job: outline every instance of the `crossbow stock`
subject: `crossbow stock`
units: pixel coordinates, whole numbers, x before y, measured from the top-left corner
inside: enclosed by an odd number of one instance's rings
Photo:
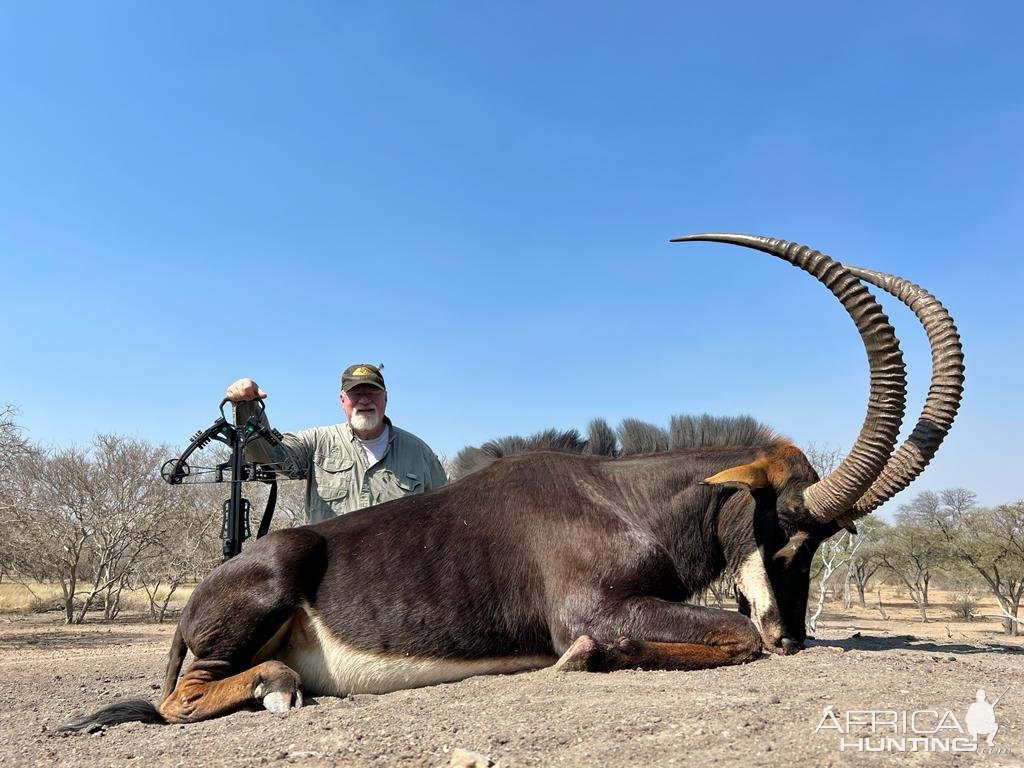
[[[220,416],[208,429],[197,431],[181,455],[166,462],[161,469],[161,477],[171,485],[183,485],[226,482],[231,484],[231,497],[223,503],[223,523],[221,533],[225,561],[241,552],[242,542],[251,536],[249,522],[250,502],[242,496],[241,483],[255,481],[268,483],[270,488],[266,506],[256,538],[262,537],[269,530],[277,495],[277,480],[280,474],[292,479],[300,478],[293,472],[286,471],[282,465],[245,461],[244,450],[253,441],[262,439],[275,446],[281,442],[282,436],[276,429],[266,426],[261,417],[265,409],[263,402],[258,400],[259,410],[242,425],[237,425],[225,415],[224,407],[230,400],[226,398],[220,402]],[[189,459],[193,454],[209,445],[213,441],[220,442],[229,448],[231,454],[228,460],[208,466],[190,464]]]

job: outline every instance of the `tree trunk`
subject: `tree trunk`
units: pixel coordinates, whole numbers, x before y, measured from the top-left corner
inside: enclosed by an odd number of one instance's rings
[[[146,594],[148,600],[151,617],[159,622],[159,611],[156,596],[159,588],[162,582],[158,577],[154,585],[142,578],[141,584]]]
[[[159,614],[157,618],[158,623],[163,623],[170,602],[173,595],[178,587],[178,583],[172,583],[160,607]]]
[[[887,621],[889,617],[886,613],[883,606],[881,596],[881,587],[879,586],[877,590],[877,609],[881,615],[883,619]]]
[[[73,603],[76,587],[76,578],[74,572],[72,572],[69,579],[66,583],[62,580],[61,583],[64,599],[64,624],[73,624],[74,611]]]
[[[1020,598],[1019,596],[1009,604],[1008,611],[1013,618],[1004,617],[1003,623],[1004,627],[1004,633],[1010,636],[1018,636],[1020,633],[1020,625],[1018,621]]]
[[[851,583],[853,580],[854,564],[852,561],[848,564],[843,589],[843,596],[844,608],[848,610],[852,607],[852,598]]]

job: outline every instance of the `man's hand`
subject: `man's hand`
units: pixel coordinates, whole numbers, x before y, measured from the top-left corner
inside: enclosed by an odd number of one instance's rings
[[[243,378],[234,382],[227,388],[226,397],[233,402],[239,402],[260,400],[267,397],[267,393],[260,388],[251,378]]]

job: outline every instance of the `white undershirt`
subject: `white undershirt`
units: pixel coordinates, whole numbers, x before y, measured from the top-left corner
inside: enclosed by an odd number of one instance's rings
[[[361,445],[366,456],[368,466],[372,466],[382,458],[387,448],[389,437],[389,427],[385,426],[385,428],[378,437],[370,440],[365,440],[357,436],[356,438]]]

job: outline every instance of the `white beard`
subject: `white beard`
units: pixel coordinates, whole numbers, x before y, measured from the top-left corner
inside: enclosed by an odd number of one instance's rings
[[[381,423],[381,418],[377,409],[371,410],[361,410],[353,411],[350,420],[350,424],[352,428],[361,432],[371,432],[377,428]]]

